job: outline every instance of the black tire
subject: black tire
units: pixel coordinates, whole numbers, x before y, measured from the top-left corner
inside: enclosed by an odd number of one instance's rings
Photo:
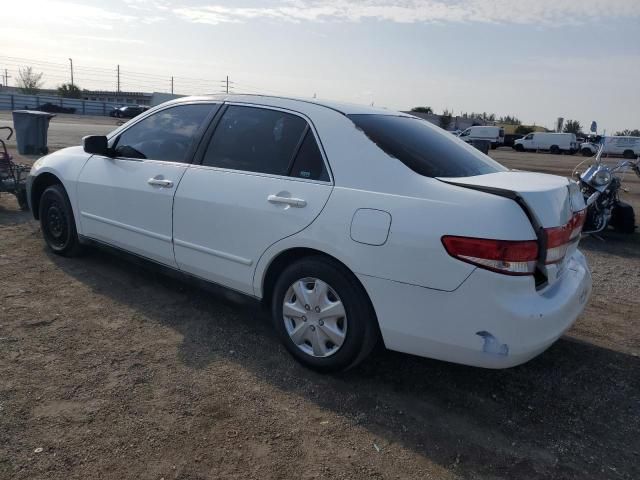
[[[56,254],[69,257],[76,256],[81,253],[81,248],[76,229],[72,208],[63,186],[58,183],[47,188],[40,197],[39,208],[39,217],[43,236],[48,247]]]
[[[586,157],[590,157],[594,156],[594,153],[588,148],[583,148],[581,151],[582,155]]]
[[[291,355],[308,368],[321,372],[332,372],[341,371],[355,366],[367,357],[378,342],[379,332],[374,310],[365,291],[353,274],[340,264],[324,256],[302,258],[285,269],[276,282],[271,303],[272,318],[277,334]],[[326,282],[341,300],[346,314],[346,335],[343,343],[334,353],[326,357],[316,357],[301,350],[294,342],[287,331],[283,314],[283,306],[288,290],[296,281],[312,277]]]
[[[496,143],[491,143],[491,149],[494,150],[498,148],[498,144]]]
[[[518,152],[524,152],[524,148],[523,145],[519,144],[516,144],[513,148]]]
[[[634,151],[630,150],[625,150],[623,153],[623,157],[626,159],[635,159],[637,156]]]
[[[23,211],[28,211],[29,209],[29,205],[28,205],[26,189],[21,189],[15,194],[20,209]]]
[[[626,234],[633,234],[635,231],[635,214],[632,206],[624,202],[617,202],[612,211],[612,216],[610,221],[610,225],[613,226],[616,231]]]
[[[561,152],[561,151],[557,145],[553,145],[552,147],[551,145],[550,152],[552,154],[560,154]]]

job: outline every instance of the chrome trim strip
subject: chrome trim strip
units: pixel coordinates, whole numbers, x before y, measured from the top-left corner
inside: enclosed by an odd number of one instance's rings
[[[80,216],[113,226],[146,236],[169,243],[171,243],[172,239],[171,237],[153,232],[109,219],[82,211]]]
[[[200,252],[228,260],[248,266],[252,265],[253,261],[249,259],[241,257],[231,254],[212,249],[206,247],[181,240],[177,239],[174,239],[174,245],[180,246]]]

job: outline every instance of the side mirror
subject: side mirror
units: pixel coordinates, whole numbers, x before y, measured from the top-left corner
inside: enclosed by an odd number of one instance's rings
[[[91,135],[83,137],[83,147],[85,152],[87,153],[104,156],[109,156],[109,152],[108,141],[106,136],[96,135]]]

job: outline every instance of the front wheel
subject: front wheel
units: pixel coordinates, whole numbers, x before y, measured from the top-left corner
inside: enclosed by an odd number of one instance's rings
[[[524,152],[525,149],[524,149],[523,145],[519,144],[516,144],[514,147],[514,149],[518,152]]]
[[[625,150],[623,154],[623,157],[626,159],[635,159],[637,156],[634,151],[630,150]]]
[[[561,152],[561,151],[557,145],[553,145],[552,147],[551,145],[550,152],[552,154],[560,154]]]
[[[81,248],[77,233],[72,209],[67,195],[62,185],[57,184],[49,187],[44,191],[40,199],[39,208],[39,217],[43,236],[47,245],[54,253],[64,256],[74,256],[80,253]]]
[[[378,329],[373,309],[365,292],[352,273],[338,263],[323,257],[309,257],[290,265],[280,276],[275,285],[272,301],[272,316],[276,331],[290,354],[307,367],[323,372],[341,371],[356,365],[370,353],[378,339]]]
[[[618,233],[631,234],[635,232],[635,216],[633,207],[625,202],[618,201],[613,208],[610,223]]]

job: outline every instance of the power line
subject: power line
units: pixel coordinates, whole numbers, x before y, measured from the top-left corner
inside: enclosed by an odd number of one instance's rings
[[[67,83],[70,72],[72,84],[77,85],[86,90],[103,91],[109,91],[116,87],[116,93],[124,90],[135,91],[155,91],[190,94],[206,94],[221,89],[223,93],[233,93],[237,91],[255,94],[290,95],[290,93],[275,89],[261,87],[248,83],[232,81],[227,75],[224,80],[217,82],[212,79],[160,74],[130,70],[119,64],[109,68],[78,64],[71,59],[68,64],[53,61],[0,55],[0,62],[5,63],[5,71],[3,77],[7,85],[9,78],[16,78],[8,73],[17,73],[20,69],[27,66],[32,66],[41,70],[45,81],[49,84],[54,83]]]

